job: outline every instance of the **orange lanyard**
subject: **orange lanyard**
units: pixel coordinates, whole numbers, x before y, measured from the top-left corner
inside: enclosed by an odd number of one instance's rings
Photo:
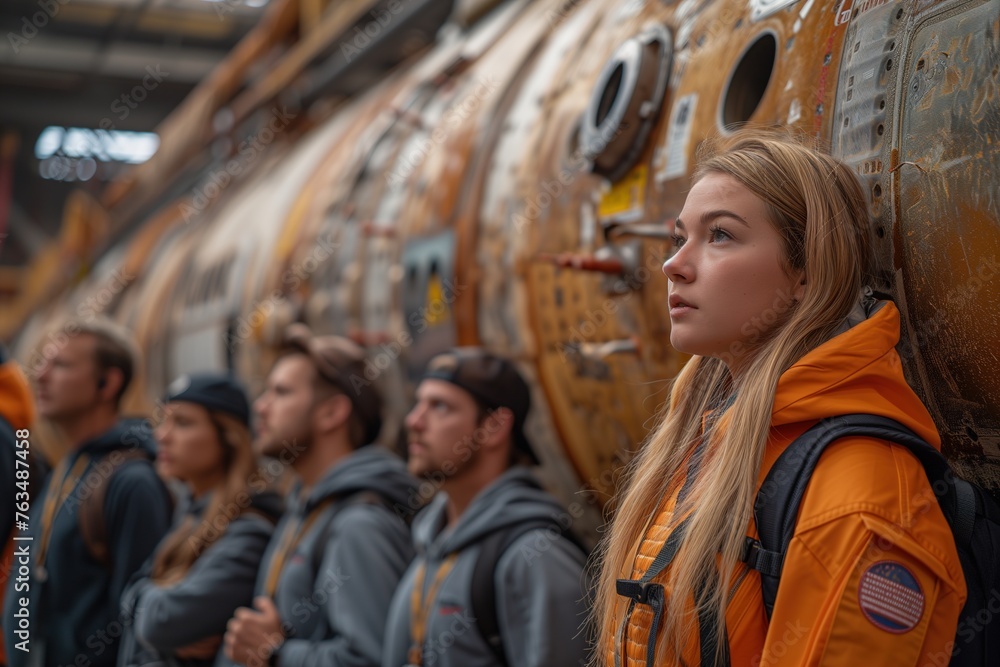
[[[303,523],[300,517],[295,517],[285,525],[278,547],[270,560],[267,576],[265,582],[265,595],[273,599],[276,590],[279,577],[289,554],[293,551],[301,539],[309,530],[323,511],[334,502],[335,498],[329,498],[312,509]],[[302,524],[301,531],[298,527]]]
[[[411,596],[411,633],[412,643],[408,655],[408,667],[418,667],[422,664],[423,646],[427,631],[427,622],[439,588],[454,566],[458,556],[457,552],[452,554],[439,566],[424,603],[423,589],[426,570],[426,561],[422,561],[418,567]]]
[[[88,455],[79,455],[71,471],[67,472],[69,456],[65,457],[53,473],[51,485],[48,487],[43,507],[42,524],[42,530],[36,560],[36,578],[43,583],[47,578],[47,572],[44,567],[45,560],[55,516],[63,505],[78,483],[90,460]],[[61,479],[58,483],[54,480]]]

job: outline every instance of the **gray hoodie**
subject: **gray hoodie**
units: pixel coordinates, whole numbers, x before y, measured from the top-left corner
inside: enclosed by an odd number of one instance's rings
[[[403,461],[383,448],[371,445],[363,447],[333,467],[302,499],[301,493],[292,492],[287,513],[275,530],[258,572],[256,595],[264,595],[268,569],[288,522],[307,519],[313,509],[330,497],[336,500],[322,511],[287,556],[278,578],[274,598],[287,638],[277,652],[277,667],[355,667],[380,665],[385,623],[392,595],[414,554],[409,528],[402,517],[381,503],[359,502],[357,494],[366,491],[378,493],[389,506],[406,506],[407,498],[415,492],[416,482],[406,471]],[[231,664],[221,650],[217,667]]]
[[[428,616],[422,663],[424,667],[496,667],[501,664],[480,633],[471,611],[471,579],[483,539],[493,532],[513,524],[541,519],[566,518],[566,512],[552,497],[539,488],[528,470],[515,466],[478,494],[451,530],[445,530],[447,497],[440,493],[416,519],[413,532],[418,556],[404,577],[394,598],[386,631],[386,647],[382,667],[400,667],[406,664],[411,641],[411,599],[418,565],[425,563],[424,596],[430,588],[440,565],[452,552],[459,554],[450,573],[443,579]],[[585,554],[571,541],[545,528],[529,531],[512,543],[496,563],[495,582],[498,624],[508,664],[517,667],[575,667],[586,663],[588,640],[581,628],[590,607],[586,599]]]
[[[197,558],[182,580],[167,586],[159,586],[150,579],[155,553],[129,584],[122,596],[122,624],[124,629],[118,656],[118,667],[211,665],[213,661],[177,659],[174,650],[207,638],[222,635],[230,618],[238,607],[251,605],[258,566],[282,509],[281,498],[272,492],[266,491],[249,496],[249,506],[252,511],[242,513],[225,526],[223,534]],[[175,528],[189,515],[200,520],[211,499],[209,495],[188,503]]]

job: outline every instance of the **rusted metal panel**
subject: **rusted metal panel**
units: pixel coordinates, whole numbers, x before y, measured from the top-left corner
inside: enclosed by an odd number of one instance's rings
[[[996,372],[1000,359],[1000,154],[1000,1],[980,3],[942,3],[915,18],[916,27],[905,41],[905,59],[900,77],[902,102],[899,106],[898,158],[894,163],[898,217],[894,228],[899,254],[895,259],[905,297],[908,338],[904,356],[908,371],[923,381],[918,384],[944,432],[946,453],[973,469],[974,475],[1000,489],[1000,381]]]

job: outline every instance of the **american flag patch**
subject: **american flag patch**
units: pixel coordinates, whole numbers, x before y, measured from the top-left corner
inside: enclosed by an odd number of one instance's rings
[[[870,566],[862,575],[859,587],[859,601],[861,609],[868,620],[876,626],[890,633],[904,633],[914,628],[920,621],[924,607],[925,599],[918,582],[911,572],[900,563],[892,561],[881,561]]]

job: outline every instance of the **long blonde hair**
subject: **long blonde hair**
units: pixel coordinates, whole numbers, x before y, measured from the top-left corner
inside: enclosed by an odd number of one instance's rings
[[[182,579],[201,554],[223,535],[230,522],[239,516],[247,509],[251,493],[250,481],[257,469],[257,459],[252,447],[252,438],[248,427],[230,414],[220,411],[208,410],[209,418],[215,428],[219,444],[224,452],[225,477],[213,491],[209,504],[199,521],[190,515],[166,537],[163,545],[158,549],[153,563],[152,580],[161,585],[177,582]]]
[[[847,166],[784,135],[743,130],[721,144],[705,146],[693,182],[710,173],[730,175],[766,203],[771,222],[783,239],[783,265],[787,272],[804,269],[807,282],[801,301],[792,303],[756,341],[738,378],[733,378],[722,359],[694,356],[676,377],[662,422],[626,471],[627,486],[610,529],[598,552],[604,561],[597,585],[595,615],[599,639],[594,664],[602,662],[620,621],[615,579],[632,577],[636,546],[670,488],[677,482],[693,445],[700,439],[703,414],[730,401],[730,407],[717,409],[716,425],[706,433],[705,453],[692,488],[673,516],[691,515],[683,544],[666,574],[671,593],[665,609],[662,634],[656,639],[658,660],[679,662],[701,609],[715,613],[720,630],[725,627],[725,614],[749,524],[779,376],[806,353],[831,338],[869,282],[874,271],[867,203],[856,177]],[[718,655],[702,657],[702,665],[716,663]],[[708,583],[698,595],[702,581]]]

